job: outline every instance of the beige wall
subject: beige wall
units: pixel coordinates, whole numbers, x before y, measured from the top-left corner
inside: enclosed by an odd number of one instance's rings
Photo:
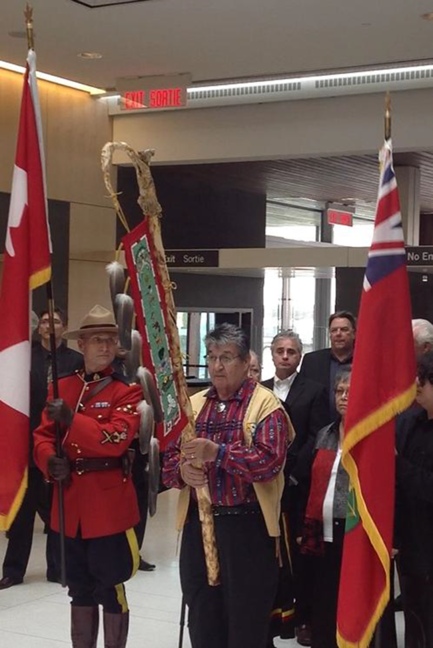
[[[114,116],[113,139],[126,141],[135,149],[156,148],[155,163],[188,163],[270,159],[376,153],[383,142],[383,124],[384,94],[374,94],[214,108],[197,109]],[[433,89],[396,92],[392,94],[393,110],[393,135],[395,150],[400,151],[426,150],[433,147],[433,130],[431,126],[431,107],[433,103]],[[116,162],[124,161],[119,153]]]
[[[114,259],[115,241],[115,215],[103,183],[100,168],[100,152],[103,145],[112,138],[112,121],[108,115],[106,103],[94,100],[86,93],[41,81],[39,87],[46,161],[48,198],[70,202],[70,266],[69,309],[70,325],[74,326],[88,309],[97,302],[106,306],[110,305],[105,267],[106,261],[100,259],[102,251],[107,259],[111,250]],[[10,193],[11,187],[23,79],[22,75],[0,70],[0,191]],[[92,261],[81,261],[83,257]]]

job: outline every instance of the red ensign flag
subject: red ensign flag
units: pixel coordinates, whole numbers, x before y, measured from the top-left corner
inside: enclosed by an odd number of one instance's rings
[[[48,281],[51,275],[50,258],[50,242],[45,194],[44,165],[36,75],[36,62],[34,50],[29,50],[23,90],[16,155],[4,255],[3,273],[0,299],[0,529],[6,530],[10,527],[22,501],[26,489],[29,446],[29,412],[31,344],[30,339],[30,291]]]
[[[393,534],[395,471],[395,416],[413,402],[415,395],[415,361],[411,319],[411,311],[403,233],[397,185],[393,167],[391,141],[386,141],[382,153],[382,166],[373,240],[368,259],[361,301],[342,456],[343,464],[350,476],[350,488],[339,595],[337,621],[337,640],[340,648],[367,648],[375,628],[389,599],[390,583],[390,558]]]

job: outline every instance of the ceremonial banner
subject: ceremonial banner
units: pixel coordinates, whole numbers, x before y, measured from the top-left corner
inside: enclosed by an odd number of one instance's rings
[[[22,501],[27,483],[27,469],[29,458],[29,413],[31,348],[30,339],[30,291],[48,281],[51,275],[50,258],[50,244],[45,193],[44,164],[36,74],[36,60],[34,50],[29,50],[23,90],[16,155],[5,246],[2,283],[0,298],[0,529],[6,530],[10,527]]]
[[[381,153],[381,171],[374,233],[366,270],[361,301],[342,456],[342,462],[350,477],[350,491],[339,593],[337,621],[337,640],[340,648],[367,648],[375,628],[389,600],[390,582],[390,558],[393,534],[395,471],[395,416],[413,402],[415,395],[415,363],[410,301],[405,256],[404,241],[397,185],[393,167],[391,141],[387,139]]]
[[[138,327],[143,341],[143,365],[152,372],[157,386],[162,410],[164,414],[163,433],[158,436],[162,451],[169,441],[178,437],[188,422],[188,414],[182,410],[179,386],[176,374],[173,370],[171,352],[172,345],[170,328],[167,321],[168,316],[166,303],[164,297],[164,289],[158,266],[157,257],[147,220],[139,225],[122,239],[126,261],[131,282],[131,290],[134,301]]]

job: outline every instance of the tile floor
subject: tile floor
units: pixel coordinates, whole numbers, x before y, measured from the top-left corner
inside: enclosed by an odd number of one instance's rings
[[[173,492],[160,494],[157,514],[149,523],[146,533],[146,558],[158,566],[153,573],[140,572],[126,585],[131,614],[128,648],[178,648],[178,643],[181,594],[178,575],[177,534],[173,527],[177,494]],[[31,558],[24,584],[0,592],[0,648],[64,648],[70,644],[69,633],[69,600],[64,590],[57,584],[49,583],[45,580],[45,562],[44,558],[45,540],[40,523],[36,528]],[[293,640],[275,640],[277,648],[294,648],[299,645]],[[0,534],[0,561],[2,562],[7,540]],[[183,648],[191,648],[187,632],[185,632]],[[399,636],[402,637],[401,619],[398,619]],[[102,636],[97,647],[103,647]]]

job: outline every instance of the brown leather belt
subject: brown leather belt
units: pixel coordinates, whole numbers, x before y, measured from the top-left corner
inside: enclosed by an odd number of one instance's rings
[[[71,461],[71,471],[75,472],[79,475],[90,472],[108,470],[116,468],[124,468],[124,457],[94,457],[90,458],[82,457]]]

